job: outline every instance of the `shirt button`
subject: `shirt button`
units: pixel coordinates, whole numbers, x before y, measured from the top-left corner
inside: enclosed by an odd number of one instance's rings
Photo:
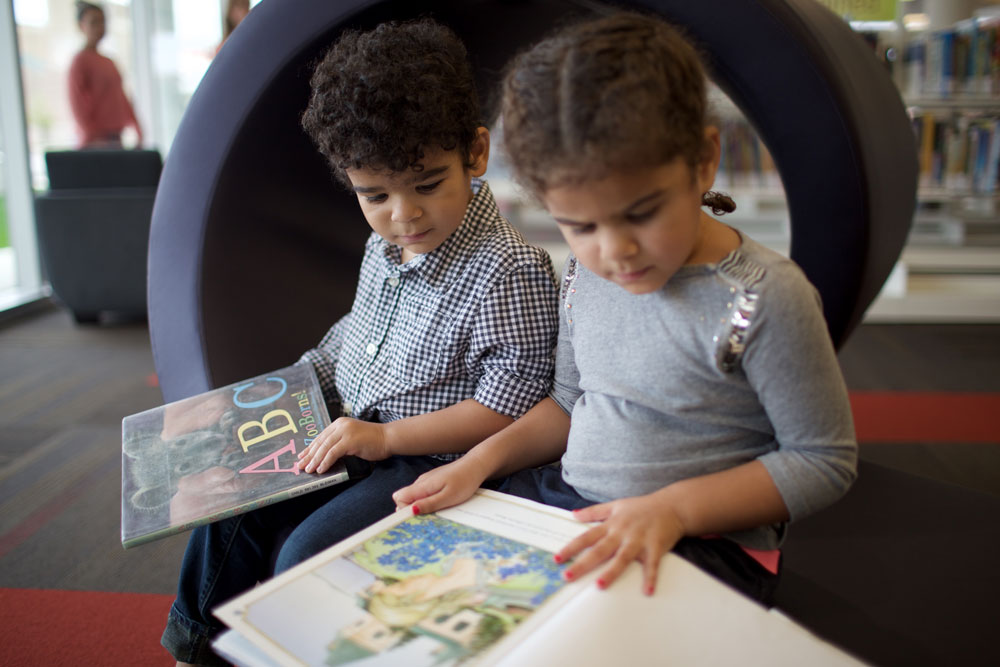
[[[369,343],[366,347],[366,352],[369,356],[373,356],[376,354],[377,350],[377,346],[373,343]]]
[[[350,402],[346,402],[342,404],[342,411],[344,415],[350,416],[353,410],[353,406]]]
[[[399,285],[400,281],[398,277],[394,276],[388,279],[388,283],[390,287],[396,287]]]

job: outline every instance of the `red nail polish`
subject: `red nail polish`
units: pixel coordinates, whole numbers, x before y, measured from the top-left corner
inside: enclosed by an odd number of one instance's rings
[[[607,583],[604,579],[598,579],[596,583],[598,588],[603,590],[607,588],[608,584]]]
[[[654,592],[654,587],[652,586],[647,586],[645,592],[647,596],[652,596]]]
[[[571,581],[575,578],[575,574],[570,570],[568,570],[564,572],[564,577],[567,581]]]
[[[414,515],[420,515],[420,510],[419,508],[415,503],[412,507],[413,516]]]
[[[554,554],[553,557],[553,561],[558,564],[564,563],[563,562],[563,558],[558,554]]]

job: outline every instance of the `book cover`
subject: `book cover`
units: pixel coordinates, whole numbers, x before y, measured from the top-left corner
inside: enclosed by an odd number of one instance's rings
[[[296,468],[297,454],[331,422],[315,373],[310,365],[292,366],[123,418],[122,425],[122,545],[128,548],[347,480],[351,476],[363,475],[364,466],[351,461],[342,462],[323,475],[303,473]]]

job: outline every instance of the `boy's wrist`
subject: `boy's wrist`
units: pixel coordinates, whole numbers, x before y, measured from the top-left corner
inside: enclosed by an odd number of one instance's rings
[[[383,447],[386,458],[398,454],[397,449],[397,433],[399,420],[379,424],[381,430],[383,441]]]

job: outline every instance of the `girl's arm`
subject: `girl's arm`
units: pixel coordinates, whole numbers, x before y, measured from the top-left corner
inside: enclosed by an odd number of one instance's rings
[[[422,475],[411,485],[399,490],[392,496],[398,508],[413,504],[415,513],[428,513],[460,503],[470,497],[485,480],[506,475],[522,469],[546,464],[558,459],[565,449],[570,423],[569,416],[551,398],[545,398],[518,420],[474,447],[460,459]]]
[[[393,455],[422,455],[434,453],[462,453],[513,422],[513,418],[498,413],[472,399],[467,399],[447,408],[386,423],[373,423],[345,417],[338,418],[318,435],[314,441],[299,454],[299,467],[306,472],[326,472],[341,456],[352,455],[371,461],[381,460]]]
[[[569,581],[578,578],[603,563],[608,562],[597,583],[603,588],[611,584],[632,560],[639,560],[643,566],[644,591],[650,595],[655,588],[659,562],[682,537],[696,537],[739,530],[789,520],[789,511],[764,465],[756,460],[724,471],[679,481],[649,495],[621,499],[575,511],[574,516],[581,521],[601,523],[572,541],[556,554],[557,563],[576,558],[576,562],[563,574]]]

